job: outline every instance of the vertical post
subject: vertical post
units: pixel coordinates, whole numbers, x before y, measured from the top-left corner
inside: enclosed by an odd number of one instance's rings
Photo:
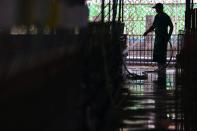
[[[121,14],[122,8],[122,0],[119,0],[119,11],[118,22],[122,21],[121,20],[121,16],[122,12]]]
[[[185,28],[186,30],[190,28],[191,19],[190,16],[190,9],[191,11],[190,2],[192,0],[186,0],[186,6],[185,19]]]
[[[124,0],[122,0],[122,22],[124,22]]]
[[[195,9],[195,30],[197,30],[197,9]]]
[[[105,15],[104,17],[105,14],[105,10],[104,12],[105,6],[105,0],[102,0],[101,9],[101,19],[102,23],[104,23],[104,19]]]
[[[108,13],[108,21],[112,20],[111,19],[111,0],[109,0]]]
[[[113,14],[112,21],[114,24],[116,20],[117,10],[117,0],[113,0],[113,8],[112,6],[113,10]]]

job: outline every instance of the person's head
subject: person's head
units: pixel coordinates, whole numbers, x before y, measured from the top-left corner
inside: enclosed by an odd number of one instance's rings
[[[162,3],[158,3],[153,7],[152,8],[156,9],[157,14],[158,13],[162,13],[163,11],[163,4]]]

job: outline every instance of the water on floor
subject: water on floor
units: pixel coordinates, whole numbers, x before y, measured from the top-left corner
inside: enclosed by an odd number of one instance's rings
[[[135,68],[130,66],[129,71],[140,75],[145,73],[148,77],[144,80],[130,80],[132,79],[127,80],[125,86],[130,92],[128,98],[125,102],[123,108],[123,119],[122,121],[123,125],[121,131],[143,131],[147,130],[156,131],[181,131],[182,127],[182,123],[183,117],[181,111],[179,96],[179,93],[176,88],[175,73],[176,73],[175,69],[171,68],[166,69],[165,73],[161,74],[157,72],[152,72],[156,67],[139,67]]]

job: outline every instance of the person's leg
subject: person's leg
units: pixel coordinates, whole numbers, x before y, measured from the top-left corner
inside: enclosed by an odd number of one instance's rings
[[[155,71],[158,72],[164,69],[165,71],[165,64],[157,63],[157,69],[153,71]]]
[[[158,83],[160,87],[165,88],[166,84],[166,69],[165,64],[161,63],[158,63]]]

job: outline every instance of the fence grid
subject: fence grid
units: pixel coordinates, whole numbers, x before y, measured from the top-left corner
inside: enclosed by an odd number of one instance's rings
[[[153,53],[154,45],[155,35],[149,35],[145,37],[141,35],[128,35],[127,38],[127,64],[132,65],[155,65],[156,63],[152,61],[153,57]],[[171,65],[175,65],[176,61],[176,57],[180,52],[181,47],[182,39],[181,35],[175,34],[173,36],[172,34],[170,41],[172,45],[168,44],[167,53],[167,62],[169,62],[171,57],[172,57],[170,64]]]

